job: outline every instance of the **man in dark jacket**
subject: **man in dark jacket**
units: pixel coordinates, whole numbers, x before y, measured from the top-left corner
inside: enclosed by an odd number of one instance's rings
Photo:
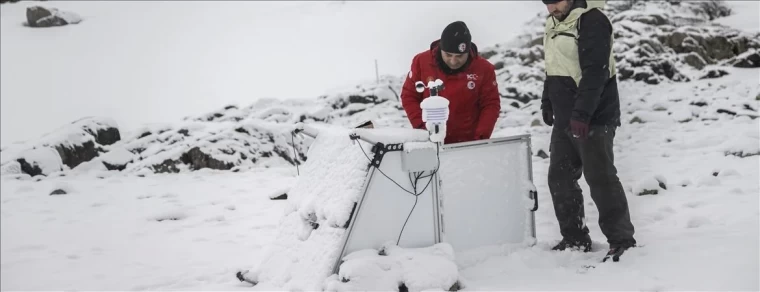
[[[541,105],[544,122],[553,127],[550,145],[550,162],[548,180],[555,211],[563,239],[553,250],[579,248],[584,251],[591,251],[591,241],[585,221],[583,197],[578,181],[583,173],[590,188],[592,198],[599,212],[599,225],[610,246],[608,255],[617,258],[622,252],[636,244],[626,196],[614,165],[613,144],[616,129],[620,126],[620,108],[616,77],[615,61],[612,52],[613,36],[611,23],[601,10],[606,1],[594,0],[542,0],[551,15],[547,18],[544,41],[546,77]]]
[[[458,20],[448,25],[443,31],[440,39],[431,43],[430,48],[416,55],[413,59],[410,71],[405,81],[400,98],[404,109],[413,128],[426,129],[422,117],[421,102],[430,95],[429,90],[419,93],[415,90],[415,83],[421,81],[426,84],[437,79],[443,80],[443,89],[438,92],[439,95],[449,100],[449,118],[447,122],[447,131],[444,143],[449,144],[490,138],[498,118],[501,107],[494,67],[490,62],[479,56],[477,46],[471,40],[470,32],[465,23]]]

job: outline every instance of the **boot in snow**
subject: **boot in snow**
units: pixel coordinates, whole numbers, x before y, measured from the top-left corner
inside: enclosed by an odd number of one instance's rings
[[[585,252],[590,252],[592,243],[590,237],[587,236],[586,238],[578,239],[574,239],[564,238],[556,245],[551,250],[558,251],[563,251],[567,249],[578,250]]]
[[[628,244],[626,245],[621,245],[611,246],[608,252],[604,258],[603,258],[602,262],[606,262],[607,260],[612,259],[613,262],[618,262],[623,253],[627,250],[631,248],[637,246],[634,244]]]

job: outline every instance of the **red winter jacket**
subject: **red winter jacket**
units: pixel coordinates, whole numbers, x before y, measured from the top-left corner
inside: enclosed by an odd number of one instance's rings
[[[448,99],[450,103],[445,144],[471,141],[490,138],[500,112],[501,106],[494,66],[488,61],[478,55],[477,48],[473,42],[470,54],[470,61],[466,68],[452,75],[446,75],[439,65],[437,59],[441,51],[438,47],[439,39],[431,43],[430,49],[416,55],[413,59],[410,71],[405,81],[400,98],[412,127],[425,130],[425,125],[422,119],[422,112],[420,105],[423,99],[429,97],[430,91],[426,88],[423,93],[418,93],[415,88],[415,82],[422,81],[426,86],[429,80],[441,79],[443,83],[443,89],[439,91],[439,95]]]

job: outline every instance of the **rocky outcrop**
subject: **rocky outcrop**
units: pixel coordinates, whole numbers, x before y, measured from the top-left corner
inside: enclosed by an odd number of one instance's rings
[[[16,144],[2,151],[2,164],[11,163],[18,163],[20,172],[32,176],[43,175],[74,168],[83,163],[91,161],[106,151],[104,148],[117,142],[122,138],[115,122],[111,119],[90,117],[75,121],[44,136],[39,140],[28,143]]]
[[[613,24],[614,40],[614,51],[619,81],[628,80],[650,84],[658,84],[664,82],[687,82],[706,76],[711,73],[702,71],[710,65],[728,65],[745,68],[760,66],[760,60],[760,34],[752,34],[710,23],[714,19],[730,15],[731,11],[725,3],[716,0],[696,1],[657,0],[652,1],[626,0],[622,1],[608,1],[605,11]],[[495,65],[502,97],[523,102],[540,98],[544,76],[543,65],[543,28],[547,13],[541,12],[537,17],[526,24],[526,31],[510,43],[482,49],[481,55]]]

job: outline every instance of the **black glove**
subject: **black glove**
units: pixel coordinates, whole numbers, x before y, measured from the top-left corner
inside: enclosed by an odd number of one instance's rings
[[[547,107],[542,110],[543,121],[549,126],[553,126],[554,119],[553,114],[551,107]]]

